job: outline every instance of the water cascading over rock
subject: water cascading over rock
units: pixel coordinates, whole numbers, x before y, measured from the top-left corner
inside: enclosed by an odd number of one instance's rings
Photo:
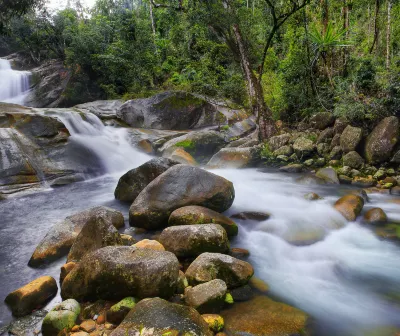
[[[10,103],[23,104],[25,97],[29,91],[30,85],[30,72],[26,71],[17,71],[12,69],[9,61],[4,59],[0,59],[0,102],[6,102]]]

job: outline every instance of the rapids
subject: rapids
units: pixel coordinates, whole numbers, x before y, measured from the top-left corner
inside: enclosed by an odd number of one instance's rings
[[[4,59],[0,59],[0,102],[14,103],[19,104],[23,104],[25,98],[29,91],[30,87],[30,72],[26,71],[17,71],[12,69],[9,61]]]
[[[334,203],[349,187],[303,184],[298,181],[299,175],[289,175],[271,171],[261,171],[255,169],[219,170],[212,171],[234,182],[236,197],[233,206],[227,211],[228,215],[247,210],[265,211],[271,214],[271,218],[261,223],[237,220],[240,226],[239,236],[232,242],[234,246],[248,248],[251,253],[250,261],[255,267],[256,275],[267,282],[274,297],[298,307],[312,316],[319,335],[365,335],[367,330],[389,325],[400,326],[400,310],[390,298],[400,290],[400,250],[397,245],[377,238],[372,231],[358,223],[349,223],[331,207]],[[53,224],[78,211],[97,205],[106,205],[121,210],[127,220],[129,205],[116,201],[113,194],[118,178],[126,171],[148,160],[149,156],[140,153],[131,146],[127,138],[126,130],[105,125],[93,114],[64,113],[53,111],[67,127],[71,134],[71,141],[77,141],[98,157],[105,175],[55,189],[47,188],[34,193],[14,196],[0,203],[1,223],[0,229],[1,303],[9,292],[42,275],[51,275],[58,279],[61,260],[41,269],[28,268],[27,263],[35,247]],[[391,203],[391,196],[377,195],[365,207],[381,206],[392,220],[400,220],[399,204]],[[11,320],[11,314],[2,302],[0,308],[0,327]],[[302,197],[309,192],[316,192],[325,198],[318,201],[307,201]],[[51,304],[61,300],[58,296]],[[126,232],[131,230],[126,223]]]

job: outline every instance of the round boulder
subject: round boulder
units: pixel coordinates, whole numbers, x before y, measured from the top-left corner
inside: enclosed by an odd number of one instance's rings
[[[375,225],[384,224],[387,222],[387,216],[385,212],[380,208],[372,208],[365,213],[363,218],[366,223]]]
[[[204,207],[198,206],[187,206],[178,209],[172,212],[169,218],[168,223],[169,226],[185,225],[198,224],[204,224],[211,223],[220,224],[226,231],[229,236],[234,236],[238,234],[238,227],[234,221],[223,215],[213,210]]]
[[[112,299],[118,300],[132,295],[139,298],[158,296],[163,297],[169,297],[174,293],[178,278],[179,272],[179,263],[174,254],[164,251],[156,251],[149,249],[137,249],[136,247],[116,246],[112,246],[102,248],[90,253],[86,254],[79,264],[66,277],[62,285],[61,294],[63,298],[73,298],[79,300]]]
[[[337,210],[349,221],[355,221],[355,220],[360,213],[364,205],[364,199],[361,197],[357,195],[350,194],[342,197],[337,201],[336,202],[334,206],[336,210]]]
[[[224,281],[219,279],[215,279],[211,281],[189,288],[185,292],[185,301],[187,305],[192,307],[202,313],[216,312],[221,309],[224,304],[225,296],[227,292],[227,287]]]
[[[359,169],[363,166],[364,162],[363,158],[355,151],[350,151],[350,152],[344,155],[343,158],[343,166],[348,166],[352,168]]]
[[[172,167],[152,181],[140,194],[135,200],[131,206],[129,212],[129,217],[130,225],[147,229],[158,229],[166,226],[170,215],[173,211],[179,208],[190,205],[198,205],[206,207],[219,212],[225,211],[232,205],[235,194],[233,184],[224,178],[199,168],[180,164]]]
[[[308,157],[313,154],[313,153],[316,149],[316,147],[312,140],[308,139],[304,137],[300,137],[294,142],[293,147],[294,151],[296,154],[298,158],[302,158],[303,159]]]
[[[344,130],[340,138],[340,146],[343,152],[346,153],[353,151],[355,151],[360,142],[362,138],[362,129],[348,125]]]
[[[192,225],[173,226],[167,228],[160,234],[160,241],[167,251],[174,253],[177,257],[195,257],[205,252],[227,253],[229,250],[229,243],[226,232],[220,224],[196,224]]]
[[[143,239],[135,244],[134,246],[138,248],[149,249],[155,250],[158,251],[165,251],[165,249],[163,245],[157,241],[155,240]]]
[[[317,177],[323,180],[328,183],[334,184],[338,184],[340,183],[336,172],[333,168],[327,167],[328,168],[323,168],[319,169],[316,173],[316,177]]]
[[[328,127],[334,124],[335,120],[335,118],[332,113],[328,112],[320,112],[313,115],[310,119],[310,125],[311,127],[319,130],[323,130]]]

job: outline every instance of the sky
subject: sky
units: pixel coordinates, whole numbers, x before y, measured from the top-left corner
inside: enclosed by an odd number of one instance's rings
[[[66,7],[68,1],[66,0],[48,0],[48,7],[50,7],[52,9],[61,9]],[[92,7],[94,4],[96,0],[81,0],[81,3],[85,6]],[[73,3],[73,0],[71,0],[71,3]]]

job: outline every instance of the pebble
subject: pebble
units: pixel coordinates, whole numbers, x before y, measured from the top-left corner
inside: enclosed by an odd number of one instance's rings
[[[96,328],[96,323],[92,320],[86,320],[80,324],[80,328],[84,331],[89,333],[95,330]]]

